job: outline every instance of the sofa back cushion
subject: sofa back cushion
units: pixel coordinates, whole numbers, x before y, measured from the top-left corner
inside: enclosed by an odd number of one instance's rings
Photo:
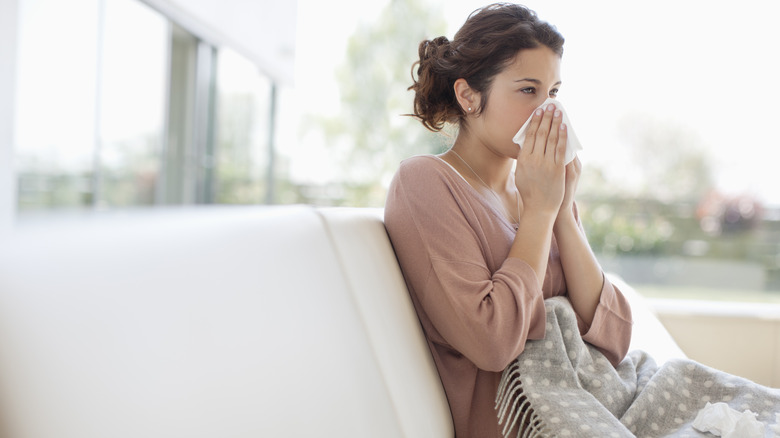
[[[378,235],[368,238],[365,249],[354,249],[351,241],[334,250],[332,237],[340,234],[342,223],[326,226],[320,216],[310,207],[235,207],[134,212],[24,225],[0,252],[0,435],[24,438],[182,437],[317,436],[360,437],[444,436],[420,433],[423,418],[408,419],[408,406],[443,416],[441,400],[435,400],[438,381],[422,351],[422,338],[408,311],[389,308],[382,327],[396,327],[396,337],[378,337],[354,291],[371,289],[344,276],[357,257],[383,284],[368,293],[393,293],[391,300],[402,300],[397,268],[387,253],[378,265],[373,264],[377,246],[387,251]],[[450,416],[427,418],[433,431]],[[395,357],[386,358],[389,345]]]
[[[355,302],[374,351],[404,436],[410,438],[448,438],[454,436],[452,419],[442,385],[383,223],[382,210],[358,209],[320,209],[320,211],[344,271],[352,297]]]

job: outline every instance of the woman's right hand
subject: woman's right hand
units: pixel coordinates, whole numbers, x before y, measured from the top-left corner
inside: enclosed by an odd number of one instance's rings
[[[557,216],[565,193],[565,168],[564,164],[567,136],[566,126],[562,122],[561,111],[556,109],[554,104],[549,104],[544,110],[536,109],[527,130],[525,141],[517,156],[517,165],[515,175],[515,183],[520,194],[522,215],[529,213],[551,215],[553,219]]]

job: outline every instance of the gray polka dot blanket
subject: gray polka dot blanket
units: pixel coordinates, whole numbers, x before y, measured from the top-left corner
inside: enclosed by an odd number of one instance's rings
[[[774,437],[777,426],[775,413],[780,412],[780,390],[769,388],[689,360],[677,359],[669,361],[659,367],[649,355],[642,351],[632,351],[617,367],[613,367],[600,351],[580,338],[574,311],[566,298],[558,297],[546,300],[547,331],[543,340],[528,341],[524,351],[504,372],[496,399],[497,415],[507,437],[512,430],[520,437],[714,437],[710,432],[700,432],[692,426],[698,412],[709,403],[725,402],[730,407],[741,412],[747,410],[757,414],[756,419],[766,425],[765,437]]]

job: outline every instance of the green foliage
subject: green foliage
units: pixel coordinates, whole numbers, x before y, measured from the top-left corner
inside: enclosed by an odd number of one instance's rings
[[[252,172],[251,168],[243,163],[228,161],[227,160],[219,164],[219,169],[215,202],[219,204],[255,204],[263,202],[266,191],[266,185],[265,181],[259,178],[261,172]]]
[[[336,74],[341,94],[342,111],[336,118],[315,118],[314,123],[323,133],[340,166],[344,193],[341,202],[348,202],[355,206],[380,206],[384,204],[385,193],[383,187],[392,176],[401,160],[412,155],[442,152],[446,147],[447,139],[442,135],[429,132],[416,120],[404,115],[412,112],[413,93],[407,90],[412,83],[411,72],[413,63],[417,60],[417,50],[420,42],[443,34],[446,26],[441,13],[417,0],[392,0],[374,23],[361,24],[348,42],[346,59]]]
[[[104,157],[101,168],[101,184],[99,204],[102,207],[109,207],[151,205],[155,204],[155,192],[158,181],[160,148],[158,139],[152,135],[148,135],[135,139],[123,141],[104,146]],[[110,154],[110,159],[105,156]]]
[[[20,168],[18,175],[18,207],[20,211],[31,211],[53,209],[69,209],[92,208],[97,195],[97,207],[122,207],[155,204],[155,189],[158,182],[159,162],[159,139],[151,134],[134,139],[104,144],[101,155],[99,182],[99,193],[94,193],[95,175],[92,168],[84,165],[77,167],[69,167],[58,161],[58,156],[45,157],[32,154],[19,156]]]
[[[92,176],[91,172],[86,172],[73,174],[59,169],[53,171],[51,170],[26,169],[18,173],[17,194],[18,210],[23,212],[63,208],[82,208],[91,206],[92,201],[91,182]]]
[[[697,207],[713,185],[712,167],[705,149],[698,138],[687,129],[677,123],[640,114],[630,114],[623,118],[619,127],[621,142],[630,152],[627,164],[634,172],[634,184],[613,180],[607,171],[591,165],[583,169],[578,198],[581,208],[581,218],[592,247],[597,252],[610,255],[622,254],[667,256],[690,252],[691,242],[702,242],[707,256],[713,256],[714,239],[703,232],[696,214]]]
[[[600,200],[580,203],[580,218],[587,233],[589,242],[595,252],[605,254],[659,254],[665,251],[676,230],[675,226],[667,219],[671,213],[667,205],[651,200],[634,200],[613,198],[608,200]]]

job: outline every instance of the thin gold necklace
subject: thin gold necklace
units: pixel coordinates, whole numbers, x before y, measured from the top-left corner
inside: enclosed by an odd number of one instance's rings
[[[509,211],[501,200],[497,193],[488,185],[484,181],[474,170],[457,152],[452,149],[449,150],[458,157],[471,171],[479,180],[490,192],[494,196],[498,202],[514,222],[515,225],[519,224],[519,220]],[[517,206],[517,210],[519,215],[520,207],[519,193],[515,191]]]

